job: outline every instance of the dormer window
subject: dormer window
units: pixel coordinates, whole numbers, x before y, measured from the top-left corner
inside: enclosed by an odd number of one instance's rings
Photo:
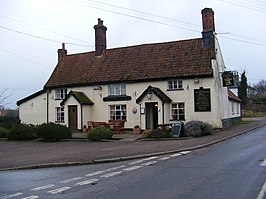
[[[182,80],[169,80],[168,83],[168,90],[179,90],[183,89],[183,84]]]
[[[108,92],[109,96],[117,96],[126,95],[126,84],[110,84],[108,87],[109,91]]]
[[[67,95],[67,89],[65,88],[57,88],[59,89],[55,89],[55,99],[57,100],[61,100],[65,99],[65,98]]]

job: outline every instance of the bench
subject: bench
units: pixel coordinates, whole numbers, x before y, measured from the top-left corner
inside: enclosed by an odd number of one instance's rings
[[[125,121],[123,120],[109,120],[108,123],[112,125],[113,125],[114,129],[113,127],[113,132],[116,133],[124,133],[124,127]]]

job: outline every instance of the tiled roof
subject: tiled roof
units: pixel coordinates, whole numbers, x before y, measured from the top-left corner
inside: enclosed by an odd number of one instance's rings
[[[68,86],[76,86],[89,85],[106,84],[111,82],[130,81],[148,81],[173,78],[208,77],[212,76],[213,72],[211,66],[211,60],[209,52],[209,49],[203,47],[203,39],[189,39],[191,40],[186,40],[170,42],[150,44],[111,49],[107,49],[102,56],[95,56],[94,51],[90,52],[70,55],[63,57],[56,67],[47,83],[46,82],[45,88],[61,87]]]

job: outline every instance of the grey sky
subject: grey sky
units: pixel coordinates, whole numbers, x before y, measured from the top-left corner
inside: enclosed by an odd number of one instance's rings
[[[266,0],[157,0],[111,0],[107,1],[99,0],[0,0],[0,67],[1,71],[0,84],[0,89],[8,88],[6,94],[11,95],[6,101],[6,108],[16,108],[16,101],[42,89],[57,63],[57,49],[61,47],[61,43],[65,41],[68,54],[92,51],[94,50],[94,31],[93,26],[97,23],[97,19],[101,18],[107,28],[107,48],[113,48],[141,44],[171,41],[201,37],[201,10],[206,7],[212,8],[215,14],[215,22],[216,30],[226,66],[229,70],[246,71],[249,83],[256,83],[262,79],[266,79],[265,73],[266,61],[266,28],[265,24],[266,18]]]

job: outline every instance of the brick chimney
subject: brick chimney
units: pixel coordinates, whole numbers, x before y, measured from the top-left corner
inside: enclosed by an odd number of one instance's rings
[[[103,25],[103,19],[102,21],[99,17],[98,20],[98,24],[94,26],[95,32],[95,55],[98,56],[102,55],[103,53],[106,49],[106,32],[107,28]]]
[[[205,8],[201,11],[202,17],[202,23],[203,29],[202,34],[203,40],[203,44],[205,48],[209,48],[209,51],[212,59],[215,59],[216,55],[215,48],[215,28],[214,17],[214,13],[212,9],[210,8]]]
[[[65,56],[67,55],[67,50],[65,48],[65,43],[62,43],[62,49],[58,49],[57,53],[58,51],[58,62]]]

